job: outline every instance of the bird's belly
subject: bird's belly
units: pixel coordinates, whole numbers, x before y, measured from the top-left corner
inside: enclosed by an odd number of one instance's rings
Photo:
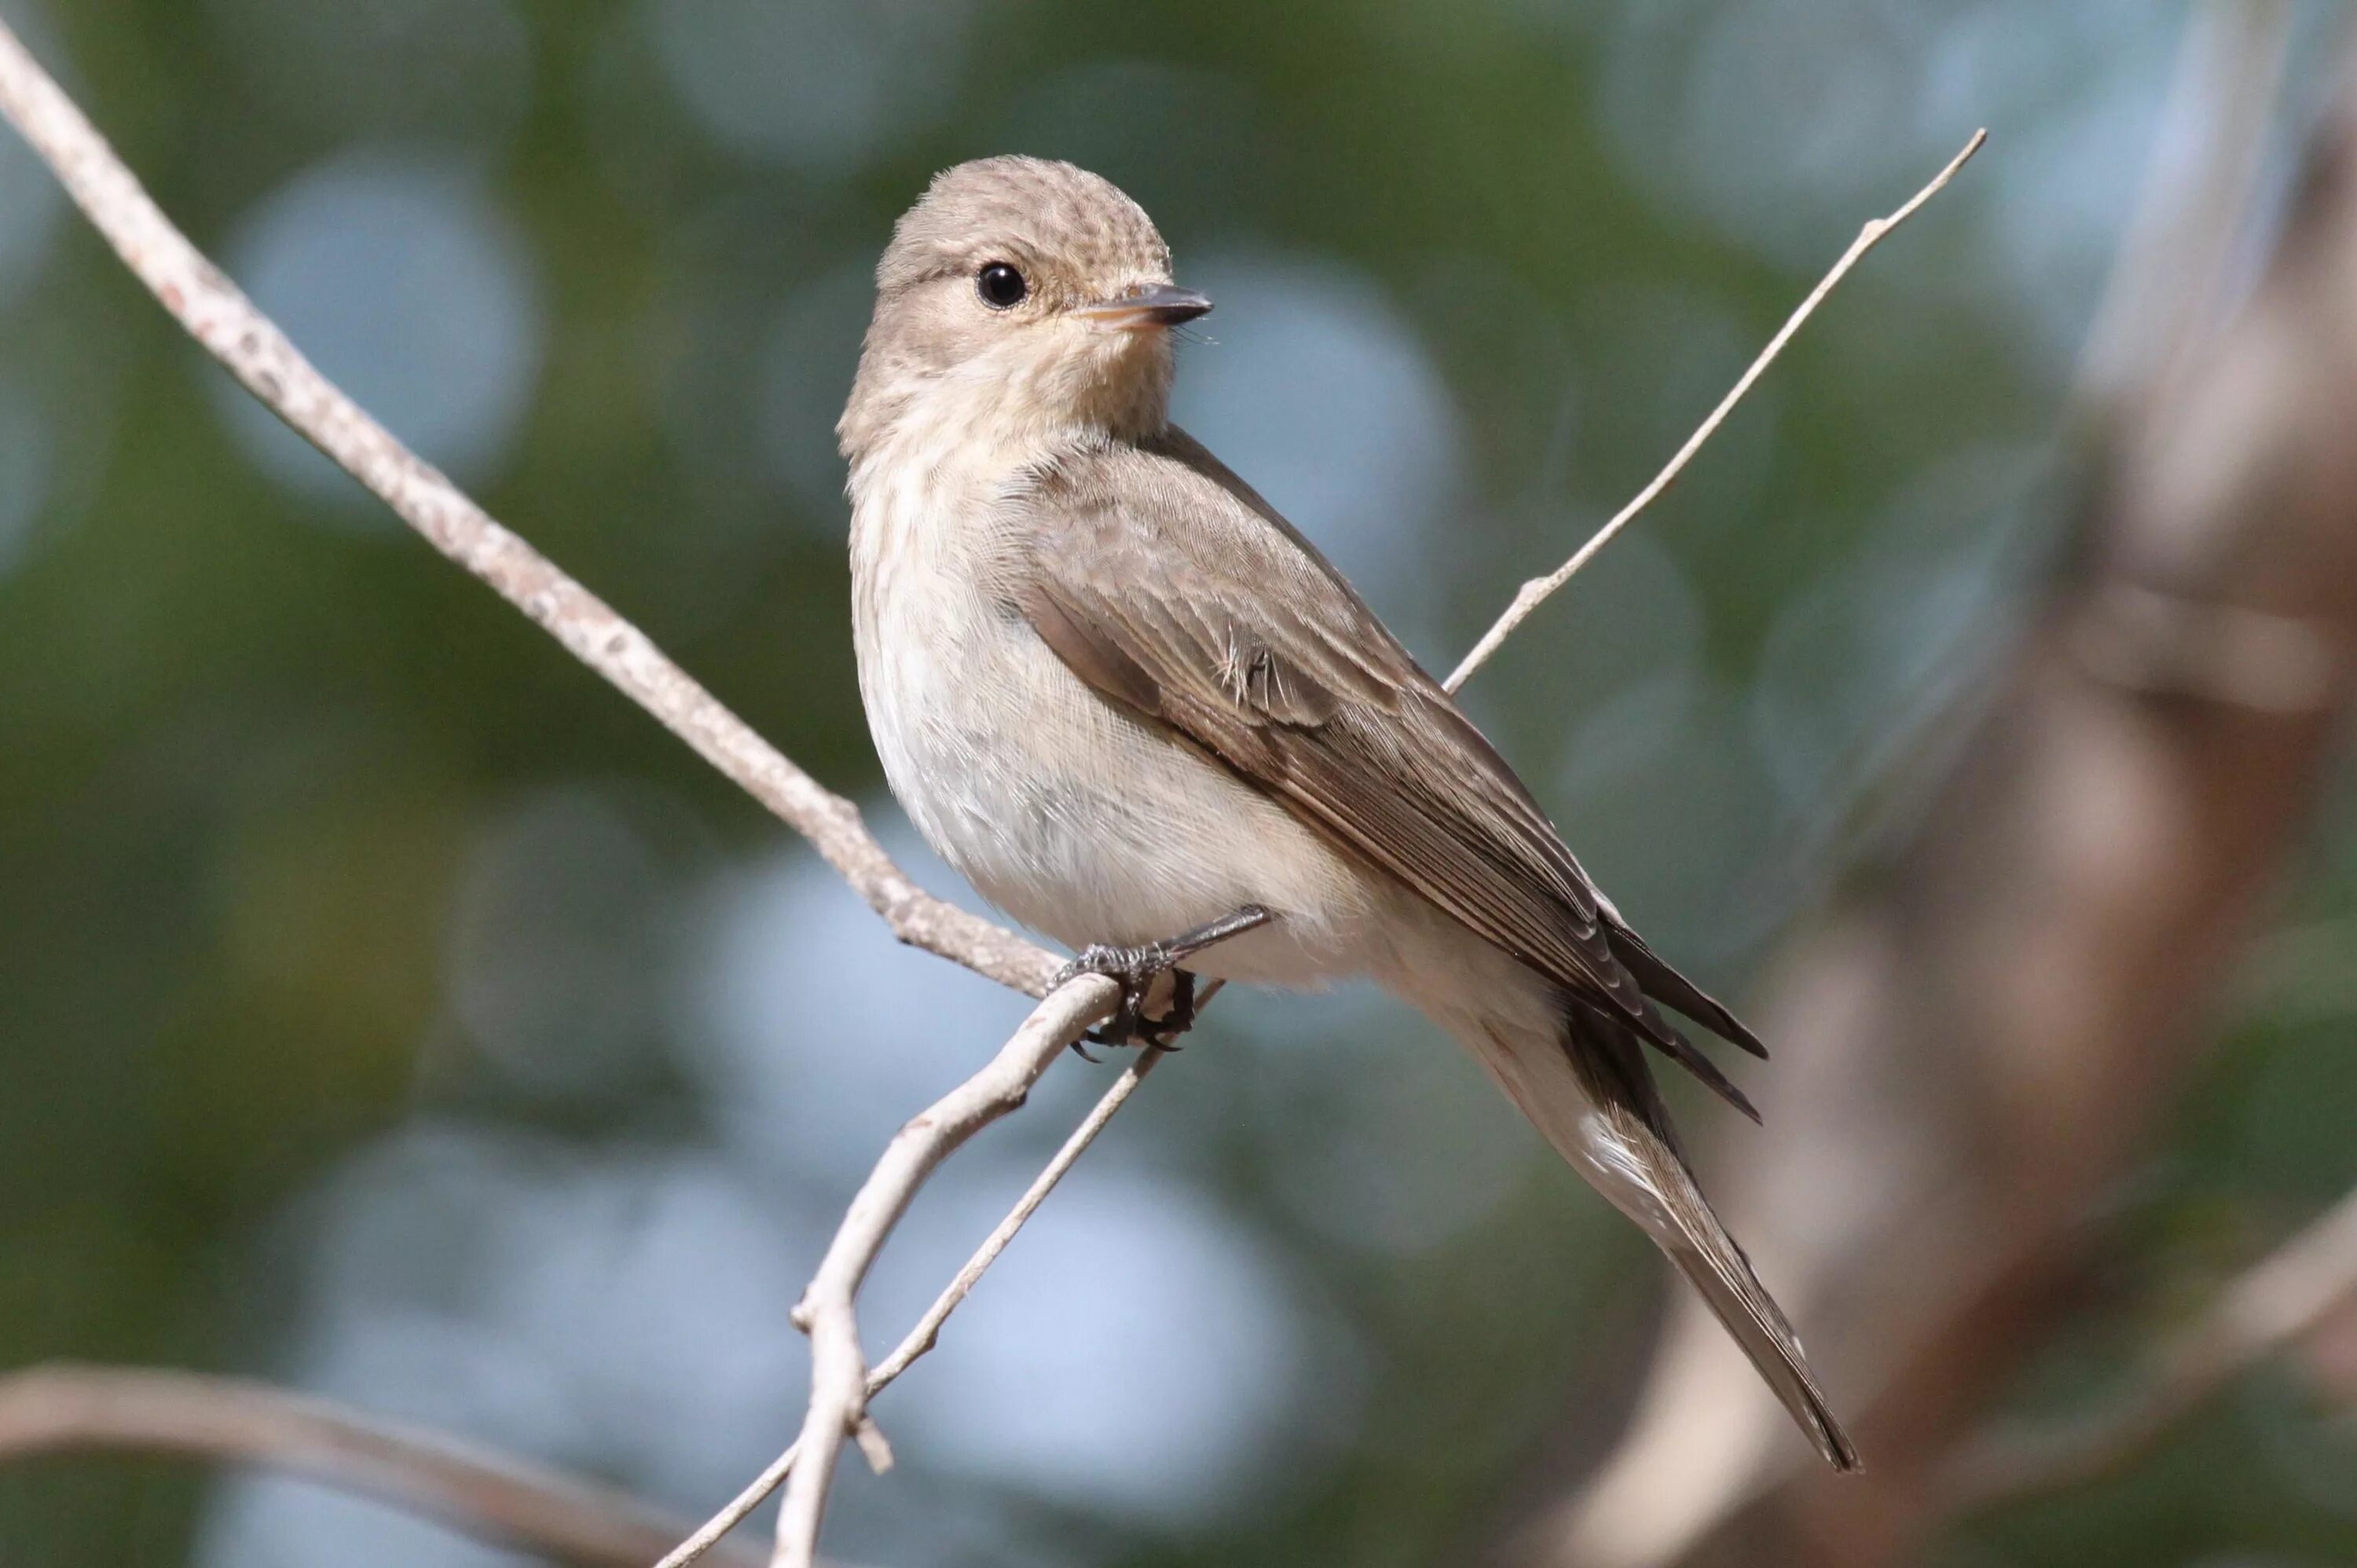
[[[987,899],[1018,921],[1075,949],[1093,941],[1130,944],[1170,936],[1252,903],[1279,915],[1274,926],[1210,950],[1193,966],[1208,973],[1262,983],[1305,984],[1380,967],[1378,903],[1392,895],[1388,884],[1349,862],[1275,801],[1246,786],[1191,746],[1116,708],[1079,682],[1025,623],[976,596],[904,583],[867,600],[859,636],[861,685],[877,749],[894,793],[927,841]]]

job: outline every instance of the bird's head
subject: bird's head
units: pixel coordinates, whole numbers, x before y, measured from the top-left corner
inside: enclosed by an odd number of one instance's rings
[[[856,457],[912,425],[1018,450],[1077,432],[1134,436],[1157,433],[1166,424],[1172,363],[1169,329],[1210,311],[1210,300],[1172,282],[1168,247],[1143,209],[1109,181],[1066,163],[1004,156],[964,164],[942,173],[899,221],[877,270],[877,302],[853,394],[837,431],[846,456]]]

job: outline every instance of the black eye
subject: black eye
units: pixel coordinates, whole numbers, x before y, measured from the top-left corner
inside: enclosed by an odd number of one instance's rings
[[[1021,273],[1014,265],[1002,262],[993,262],[983,266],[977,275],[977,289],[984,302],[994,309],[1007,309],[1018,304],[1028,295],[1028,285]]]

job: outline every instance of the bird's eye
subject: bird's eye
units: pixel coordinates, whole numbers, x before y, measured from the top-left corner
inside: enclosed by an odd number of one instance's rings
[[[983,301],[994,309],[1007,309],[1020,303],[1028,295],[1028,285],[1022,274],[1012,263],[994,262],[984,265],[977,275],[977,288]]]

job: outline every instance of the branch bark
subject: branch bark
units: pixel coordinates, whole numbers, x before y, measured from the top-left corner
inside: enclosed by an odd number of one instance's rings
[[[44,1455],[130,1450],[167,1453],[262,1466],[370,1496],[439,1520],[490,1542],[549,1553],[588,1568],[645,1568],[686,1526],[622,1493],[429,1431],[366,1416],[325,1401],[243,1380],[171,1371],[100,1368],[59,1364],[0,1376],[0,1464]],[[726,1554],[727,1568],[758,1568],[759,1558],[740,1550]]]
[[[192,338],[278,416],[383,502],[437,551],[483,582],[812,843],[904,942],[952,960],[1009,987],[1039,996],[1060,961],[1017,935],[925,894],[896,865],[866,828],[856,804],[823,788],[716,699],[624,618],[500,524],[320,374],[274,324],[168,220],[105,141],[5,25],[0,24],[0,107],[131,271]]]

